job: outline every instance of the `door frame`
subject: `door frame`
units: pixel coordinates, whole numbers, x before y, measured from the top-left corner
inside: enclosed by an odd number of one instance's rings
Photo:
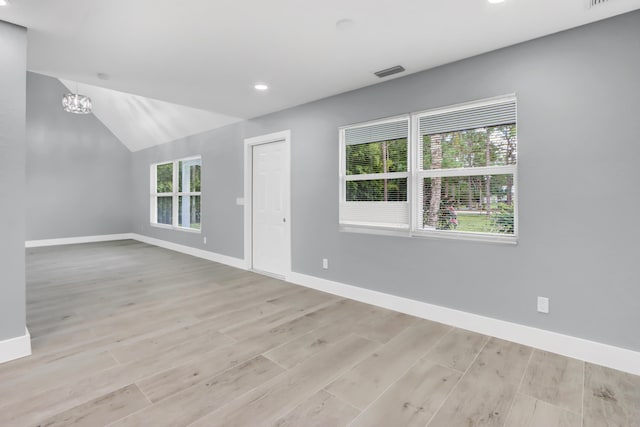
[[[252,180],[253,176],[253,146],[279,142],[283,142],[286,167],[284,196],[285,200],[285,213],[287,220],[285,224],[285,241],[286,243],[285,254],[286,259],[284,277],[285,279],[291,275],[291,163],[290,152],[291,130],[286,130],[244,139],[244,257],[247,270],[253,270],[253,229],[252,225],[253,211],[253,206],[252,202],[253,196]]]

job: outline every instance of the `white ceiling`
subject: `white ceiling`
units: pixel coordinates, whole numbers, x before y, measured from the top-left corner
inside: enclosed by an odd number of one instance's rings
[[[139,96],[91,85],[83,84],[78,85],[74,82],[63,79],[59,80],[72,92],[78,92],[91,98],[94,115],[131,151],[136,151],[196,134],[227,125],[242,120],[238,118]]]
[[[189,106],[232,117],[249,118],[380,82],[371,72],[401,64],[407,69],[404,75],[640,8],[640,0],[613,0],[588,10],[586,0],[511,0],[495,5],[483,0],[222,0],[11,0],[11,6],[0,9],[0,19],[29,27],[28,68],[35,72]],[[335,22],[346,18],[353,20],[352,28],[340,31]],[[255,92],[253,84],[259,81],[268,83],[271,88],[265,93]],[[108,73],[110,80],[100,80],[96,73]]]

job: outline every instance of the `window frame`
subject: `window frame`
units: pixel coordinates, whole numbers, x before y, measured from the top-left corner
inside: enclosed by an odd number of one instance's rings
[[[519,149],[516,164],[508,165],[423,170],[420,164],[421,160],[419,152],[422,139],[419,123],[421,118],[445,113],[459,111],[506,102],[511,100],[515,101],[516,130],[518,134],[517,115],[517,98],[515,93],[500,96],[425,110],[408,114],[339,127],[340,147],[340,161],[339,198],[340,204],[346,203],[346,182],[353,179],[346,179],[346,145],[344,140],[345,130],[374,125],[397,120],[405,117],[409,119],[408,143],[407,184],[407,201],[409,205],[409,219],[406,227],[389,227],[377,224],[362,224],[344,223],[339,214],[339,231],[397,236],[478,241],[496,243],[517,244],[519,233],[519,211],[518,166],[520,155]],[[513,177],[513,198],[514,230],[513,234],[505,234],[448,230],[424,229],[418,222],[418,218],[421,208],[418,204],[420,188],[424,178],[493,175],[510,173]],[[515,147],[519,147],[518,140]],[[360,175],[350,175],[356,177]]]
[[[405,226],[385,226],[375,222],[342,221],[340,217],[344,205],[351,204],[366,203],[377,204],[380,206],[385,203],[407,203],[409,221],[411,217],[411,205],[410,201],[411,183],[411,147],[410,143],[411,137],[411,116],[407,114],[373,120],[352,125],[339,127],[339,137],[340,145],[339,162],[340,166],[339,173],[339,219],[340,229],[344,231],[365,232],[384,234],[403,233],[409,231],[410,227],[409,223]],[[346,130],[361,128],[373,125],[379,125],[389,123],[398,122],[401,121],[407,121],[407,172],[388,172],[364,174],[358,174],[348,175],[346,172]],[[346,183],[350,181],[361,181],[387,179],[385,180],[407,178],[407,202],[348,202],[346,199]]]
[[[202,174],[202,155],[197,155],[173,160],[152,163],[150,166],[150,226],[186,232],[200,234],[202,226],[202,221],[200,222],[201,228],[197,229],[179,225],[179,197],[200,196],[201,204],[201,216],[202,214],[202,190],[197,192],[185,191],[179,191],[179,163],[187,161],[199,160]],[[163,165],[172,164],[172,192],[157,193],[157,167]],[[157,223],[157,205],[159,197],[172,197],[172,224]],[[202,182],[202,175],[201,176],[201,184]]]

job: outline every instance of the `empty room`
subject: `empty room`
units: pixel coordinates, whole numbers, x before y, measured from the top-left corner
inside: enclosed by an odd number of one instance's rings
[[[640,210],[640,0],[499,0],[191,1],[0,0],[0,353],[0,427],[119,426],[640,427]]]

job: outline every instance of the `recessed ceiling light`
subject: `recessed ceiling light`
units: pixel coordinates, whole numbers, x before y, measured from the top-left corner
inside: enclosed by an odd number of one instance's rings
[[[108,80],[110,79],[110,75],[106,73],[99,72],[98,74],[97,72],[97,77],[101,80]]]
[[[0,0],[0,6],[8,6],[9,4],[9,0]]]
[[[488,0],[488,2],[492,4],[496,4],[504,2],[504,0]]]
[[[258,83],[254,85],[254,87],[255,89],[261,91],[265,91],[269,89],[268,85],[262,83]]]

